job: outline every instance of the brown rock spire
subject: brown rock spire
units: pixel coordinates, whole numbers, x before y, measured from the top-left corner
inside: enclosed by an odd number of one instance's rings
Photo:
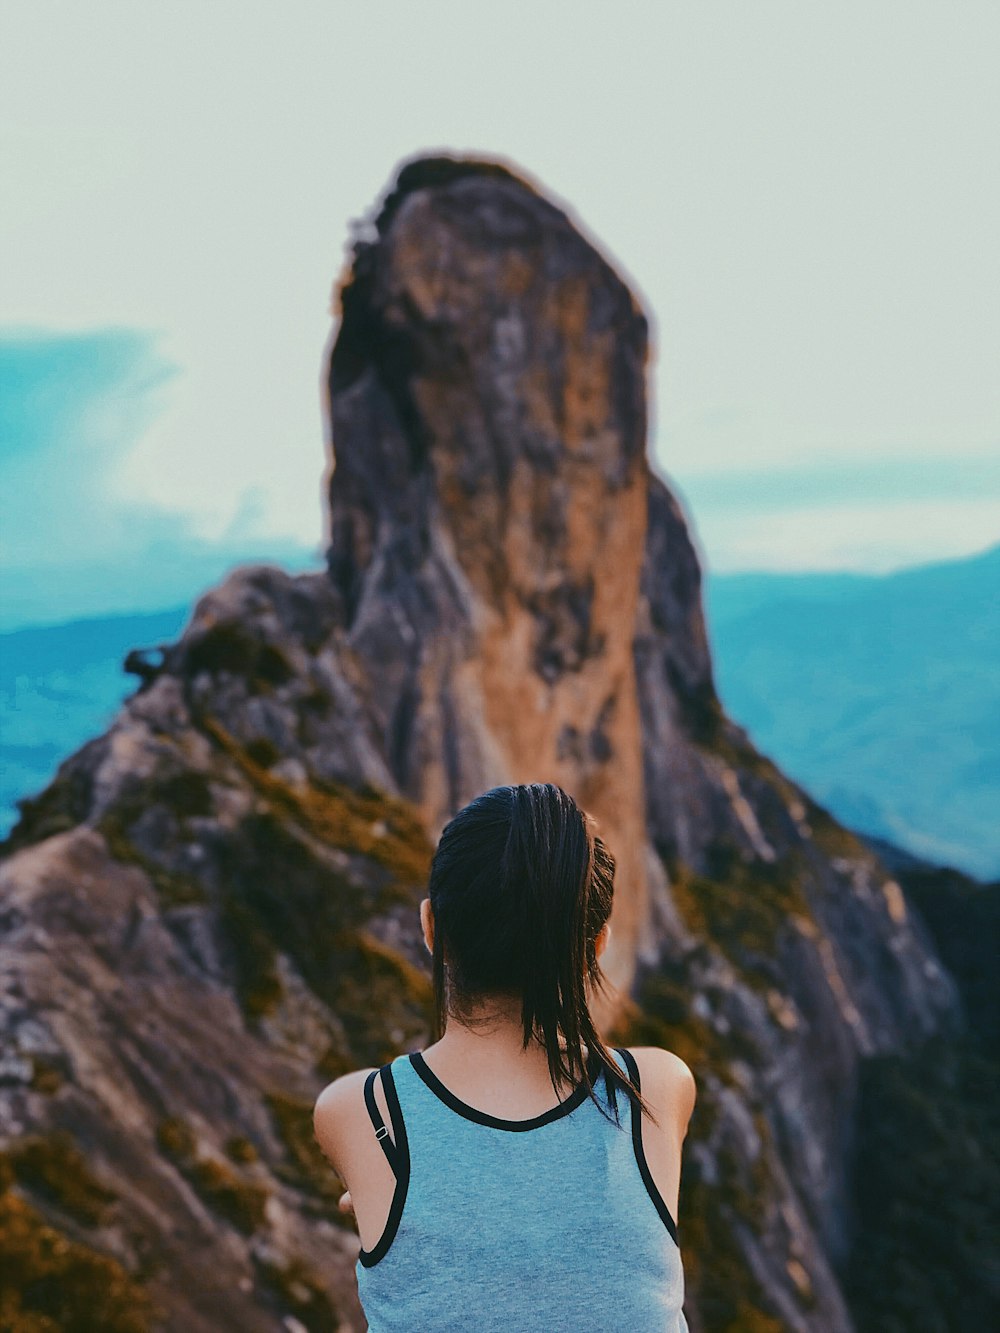
[[[566,215],[518,177],[496,164],[433,157],[404,166],[375,223],[379,237],[357,245],[352,275],[342,291],[342,322],[330,362],[330,410],[334,463],[330,492],[329,571],[346,599],[349,646],[360,660],[399,789],[421,807],[433,837],[461,804],[498,782],[552,781],[562,785],[593,813],[618,860],[617,896],[608,970],[616,984],[626,985],[645,916],[645,805],[633,645],[647,517],[646,406],[647,321],[624,283]]]

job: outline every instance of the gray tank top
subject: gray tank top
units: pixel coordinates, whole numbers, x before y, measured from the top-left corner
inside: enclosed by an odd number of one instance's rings
[[[376,1071],[368,1076],[364,1093],[374,1128],[396,1176],[395,1192],[384,1232],[372,1250],[362,1249],[356,1267],[359,1296],[372,1333],[606,1333],[617,1328],[634,1333],[689,1333],[683,1311],[684,1279],[677,1227],[650,1174],[643,1151],[641,1118],[620,1084],[610,1087],[595,1056],[590,1071],[596,1095],[609,1110],[619,1109],[620,1125],[608,1121],[581,1085],[563,1102],[531,1120],[502,1120],[465,1104],[440,1082],[418,1052],[399,1056],[381,1070],[391,1125],[384,1125],[372,1092]],[[615,1049],[616,1062],[639,1085],[638,1070],[630,1051]]]

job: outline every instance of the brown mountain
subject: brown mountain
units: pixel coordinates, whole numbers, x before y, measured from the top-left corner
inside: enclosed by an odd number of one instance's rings
[[[857,1228],[852,1171],[861,1067],[966,1030],[961,997],[925,923],[885,864],[759,753],[719,706],[706,639],[697,559],[679,506],[646,457],[647,320],[627,287],[565,212],[500,164],[429,157],[405,165],[340,285],[341,319],[328,370],[332,466],[328,571],[292,577],[273,567],[244,568],[202,598],[179,642],[129,657],[142,682],[109,729],[64,763],[50,788],[25,805],[2,866],[0,1255],[18,1279],[0,1299],[2,1328],[202,1331],[363,1328],[352,1281],[357,1239],[334,1208],[339,1189],[311,1137],[311,1103],[331,1075],[423,1042],[430,994],[415,918],[433,845],[451,812],[497,782],[558,781],[596,815],[619,863],[610,971],[621,997],[605,1021],[616,1037],[667,1044],[692,1064],[701,1093],[687,1143],[680,1215],[691,1330],[853,1330],[843,1281]]]

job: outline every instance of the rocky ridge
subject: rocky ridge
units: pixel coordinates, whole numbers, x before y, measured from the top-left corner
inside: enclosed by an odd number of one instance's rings
[[[101,1327],[234,1330],[363,1328],[350,1272],[358,1242],[334,1207],[338,1186],[312,1139],[309,1112],[317,1091],[335,1073],[421,1044],[429,1015],[429,986],[415,920],[433,844],[451,812],[497,782],[558,781],[594,813],[619,861],[610,972],[621,1002],[604,1017],[613,1036],[670,1045],[693,1066],[701,1094],[685,1151],[681,1212],[691,1329],[853,1330],[839,1275],[851,1246],[854,1111],[862,1062],[964,1028],[959,990],[893,872],[755,749],[717,700],[702,611],[699,566],[679,504],[645,457],[648,323],[629,289],[567,214],[501,165],[432,157],[403,167],[345,275],[328,385],[333,446],[328,570],[294,577],[264,565],[241,570],[202,597],[178,642],[131,656],[141,684],[109,729],[64,763],[51,787],[26,805],[2,864],[2,1242],[31,1277],[0,1316],[11,1321],[48,1299],[57,1327],[72,1328],[81,1290],[107,1302]]]

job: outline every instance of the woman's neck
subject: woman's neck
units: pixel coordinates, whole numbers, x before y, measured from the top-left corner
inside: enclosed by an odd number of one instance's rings
[[[547,1053],[543,1043],[536,1036],[525,1048],[523,1040],[523,1024],[520,1000],[496,997],[458,1015],[449,1016],[443,1036],[427,1049],[437,1061],[442,1071],[449,1067],[460,1068],[474,1076],[482,1070],[507,1071],[512,1074],[534,1076],[540,1081],[549,1082]],[[560,1037],[560,1044],[565,1048],[565,1041]]]

